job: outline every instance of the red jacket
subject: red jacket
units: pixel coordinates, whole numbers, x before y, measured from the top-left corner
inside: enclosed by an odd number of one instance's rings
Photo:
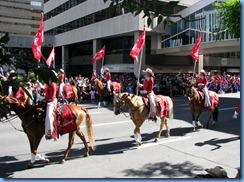
[[[196,83],[198,86],[204,85],[203,86],[204,88],[207,84],[207,80],[204,76],[204,78],[198,77]]]
[[[142,88],[148,92],[149,93],[151,93],[153,90],[154,83],[154,79],[152,78],[148,79],[150,80],[144,79],[143,86]]]
[[[43,100],[50,102],[54,101],[55,98],[56,100],[57,87],[56,83],[52,83],[49,87],[48,85],[44,90],[45,94],[45,99]]]
[[[58,79],[60,82],[60,83],[64,82],[64,74],[60,74],[62,75],[59,75]]]
[[[104,78],[108,81],[109,80],[111,80],[111,75],[112,74],[109,73],[105,74]]]

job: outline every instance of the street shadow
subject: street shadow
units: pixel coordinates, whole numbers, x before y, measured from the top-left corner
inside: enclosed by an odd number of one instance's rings
[[[146,178],[152,178],[150,177],[156,178],[163,175],[166,178],[180,178],[183,176],[188,176],[189,178],[193,178],[196,174],[193,173],[193,171],[201,171],[203,170],[201,166],[197,165],[194,164],[188,161],[187,161],[183,163],[173,164],[166,162],[150,163],[143,166],[139,169],[128,169],[121,172],[125,173],[125,176],[135,178],[135,177]]]
[[[229,138],[221,139],[215,138],[202,142],[195,143],[195,146],[202,147],[205,145],[209,145],[214,147],[216,147],[210,150],[213,151],[221,148],[223,146],[220,144],[223,144],[238,140],[240,140],[240,137],[231,137],[233,138]]]
[[[241,131],[241,125],[240,116],[238,119],[234,120],[232,116],[235,110],[235,108],[232,109],[229,107],[237,107],[240,102],[240,98],[225,98],[221,97],[219,101],[219,114],[218,121],[216,124],[216,126],[212,126],[212,118],[209,123],[209,127],[208,129],[236,135],[240,135]],[[177,102],[174,103],[174,119],[177,119],[182,120],[190,124],[192,124],[192,118],[191,113],[187,104],[187,100],[185,100],[185,104],[177,105],[177,108],[176,106]],[[204,111],[200,119],[201,123],[205,126],[207,122],[209,115],[210,111]],[[230,105],[231,102],[231,106]]]

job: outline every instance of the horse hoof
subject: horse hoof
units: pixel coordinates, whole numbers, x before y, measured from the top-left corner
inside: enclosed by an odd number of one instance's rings
[[[142,142],[138,142],[137,144],[137,148],[138,147],[142,145]]]
[[[166,137],[169,138],[170,136],[170,134],[166,134]]]
[[[212,126],[216,126],[215,122],[213,125],[212,123]]]
[[[34,163],[32,163],[30,162],[27,166],[28,170],[29,169],[34,167]]]
[[[59,161],[59,164],[62,164],[66,161],[63,159]]]
[[[195,132],[197,130],[194,128],[192,128],[192,131]]]
[[[83,157],[89,157],[89,154],[84,154]]]
[[[207,124],[205,127],[207,130],[209,128]]]
[[[157,138],[155,138],[154,142],[158,142],[160,140]]]
[[[49,159],[45,158],[46,159],[42,160],[42,162],[48,164],[49,163]]]

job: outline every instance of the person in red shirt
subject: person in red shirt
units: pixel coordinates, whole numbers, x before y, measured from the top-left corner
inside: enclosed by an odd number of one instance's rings
[[[104,72],[105,70],[105,73],[104,78],[107,83],[107,88],[108,92],[111,92],[110,83],[111,85],[111,77],[110,70],[107,68],[105,68]]]
[[[201,70],[199,75],[196,80],[196,84],[198,88],[202,90],[204,92],[205,98],[204,106],[206,107],[210,107],[211,105],[210,101],[207,86],[206,88],[207,83],[206,72],[203,70]]]
[[[64,90],[65,82],[64,84],[65,77],[64,70],[62,69],[60,69],[58,75],[59,85],[59,89],[58,93],[59,91],[58,97],[62,99],[64,99],[63,90]]]
[[[149,68],[148,68],[145,70],[142,71],[145,73],[145,78],[142,85],[138,81],[138,86],[144,90],[141,90],[140,92],[141,94],[146,95],[148,96],[150,104],[150,111],[148,120],[156,121],[157,120],[156,116],[155,101],[155,96],[153,91],[154,83],[154,75],[153,71]]]
[[[57,135],[55,131],[54,130],[53,124],[54,120],[54,115],[55,109],[57,105],[57,100],[56,95],[57,91],[57,87],[56,83],[49,80],[49,83],[44,89],[45,96],[44,101],[47,102],[46,114],[45,123],[45,137],[46,139],[50,139],[54,138],[55,140],[57,139]]]

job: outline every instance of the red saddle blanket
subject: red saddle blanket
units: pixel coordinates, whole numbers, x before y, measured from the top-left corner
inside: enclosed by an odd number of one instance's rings
[[[209,108],[213,109],[214,109],[214,108],[219,106],[219,99],[216,93],[212,91],[208,91],[210,101],[211,107]],[[202,91],[198,91],[199,94],[201,98],[201,100],[204,100],[205,98],[204,93]]]
[[[75,119],[75,117],[68,105],[64,105],[66,104],[62,105],[58,108],[59,115],[58,116],[59,125],[58,128],[59,133],[62,135],[66,133],[68,133],[77,129],[77,125]]]
[[[70,85],[66,85],[64,88],[64,94],[66,99],[69,99],[74,97],[73,87]]]
[[[159,116],[161,118],[165,116],[168,116],[169,112],[169,103],[167,97],[162,95],[155,95],[155,99],[156,109],[157,116]],[[144,96],[142,97],[143,99],[143,101],[148,108],[150,107],[150,103],[148,98]]]

